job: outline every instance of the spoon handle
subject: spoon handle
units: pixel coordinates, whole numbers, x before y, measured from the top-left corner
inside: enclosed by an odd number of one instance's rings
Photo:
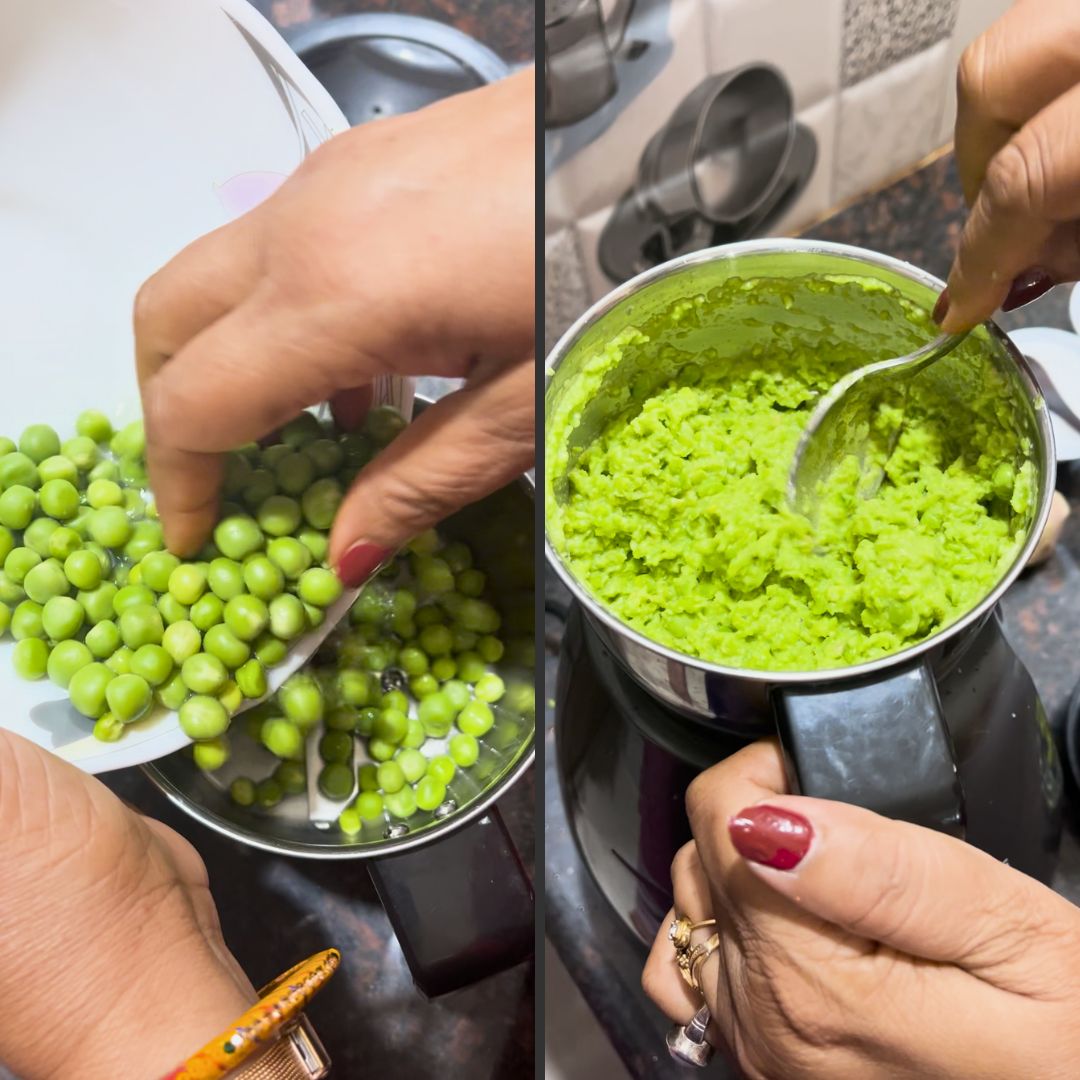
[[[940,335],[922,348],[911,354],[906,358],[903,365],[907,372],[912,375],[916,374],[924,368],[953,351],[967,336],[967,332],[955,334],[944,334]]]

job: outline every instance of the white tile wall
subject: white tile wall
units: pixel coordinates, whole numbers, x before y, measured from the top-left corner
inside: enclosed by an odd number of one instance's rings
[[[771,235],[786,235],[805,227],[826,214],[833,204],[832,191],[837,144],[838,96],[832,95],[814,105],[800,111],[797,116],[799,122],[813,131],[817,141],[817,164],[808,184],[795,203],[771,231]]]
[[[706,0],[708,32],[708,60],[710,72],[720,72],[748,62],[770,62],[781,70],[791,85],[797,109],[804,109],[839,91],[840,55],[843,25],[843,0]]]
[[[835,202],[842,202],[874,187],[913,164],[935,147],[941,122],[948,42],[944,41],[844,90],[840,98],[839,135],[833,195]]]

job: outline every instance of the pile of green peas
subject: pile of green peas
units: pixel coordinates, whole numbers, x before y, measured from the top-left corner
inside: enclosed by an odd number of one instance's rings
[[[230,754],[226,734],[233,716],[247,701],[267,694],[267,671],[285,658],[290,643],[325,620],[325,610],[341,596],[342,584],[326,564],[329,531],[344,492],[361,469],[406,426],[399,411],[382,405],[370,411],[362,430],[345,434],[306,411],[283,428],[272,446],[249,445],[227,454],[221,515],[211,540],[195,560],[182,560],[167,551],[147,481],[144,431],[140,420],[115,430],[104,413],[89,410],[77,417],[75,435],[64,442],[49,425],[31,424],[16,442],[0,436],[0,638],[9,633],[15,640],[12,664],[21,678],[47,678],[67,691],[74,709],[92,721],[95,737],[112,742],[158,705],[178,712],[181,729],[196,742],[195,758],[203,768],[218,768]]]
[[[462,542],[446,542],[431,529],[417,538],[359,594],[349,613],[308,666],[285,682],[273,700],[255,706],[246,717],[248,734],[281,760],[271,774],[258,781],[242,775],[230,783],[230,795],[237,804],[271,810],[285,797],[306,791],[305,750],[312,732],[318,731],[318,788],[325,797],[343,803],[338,826],[349,837],[394,820],[407,821],[417,814],[431,815],[445,804],[457,771],[471,769],[478,784],[503,753],[520,746],[536,711],[531,675],[513,679],[508,686],[492,666],[502,663],[517,671],[531,671],[535,661],[530,638],[501,639],[502,614],[488,596],[486,575],[474,565],[471,549]]]

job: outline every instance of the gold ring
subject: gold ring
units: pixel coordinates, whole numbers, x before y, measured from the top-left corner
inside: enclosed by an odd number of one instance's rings
[[[697,944],[690,954],[688,973],[688,981],[692,988],[698,991],[702,990],[700,982],[699,973],[705,962],[719,946],[720,938],[718,933],[714,933],[706,942]]]
[[[717,925],[715,919],[709,919],[693,923],[687,916],[676,916],[669,927],[668,936],[677,954],[689,950],[691,943],[691,935],[694,930]]]

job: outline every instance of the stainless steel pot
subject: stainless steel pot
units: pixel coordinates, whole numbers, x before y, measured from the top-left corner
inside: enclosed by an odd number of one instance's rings
[[[1039,479],[1038,503],[1030,519],[1025,543],[1003,578],[972,611],[933,636],[894,655],[837,670],[772,672],[739,669],[698,659],[650,641],[604,608],[574,576],[546,537],[547,562],[583,608],[591,625],[633,678],[660,701],[685,715],[735,735],[751,738],[778,730],[787,752],[794,789],[858,803],[953,832],[963,832],[964,810],[951,743],[938,700],[936,677],[955,664],[1025,564],[1045,524],[1054,487],[1055,456],[1049,415],[1023,357],[998,328],[988,323],[984,355],[1014,389],[1018,420],[1033,445]],[[877,279],[923,307],[930,307],[944,283],[907,263],[855,247],[804,240],[774,239],[744,242],[684,256],[630,280],[596,304],[569,329],[549,355],[546,407],[549,440],[562,386],[569,385],[584,360],[622,331],[670,310],[672,303],[704,294],[731,278],[792,278],[792,294],[839,324],[863,325],[880,338],[883,323],[855,306],[838,307],[828,296],[799,294],[797,278],[831,274]],[[585,406],[566,442],[573,450],[587,445],[608,419],[596,398]],[[559,477],[547,476],[546,499],[559,499]],[[770,314],[759,308],[755,316],[766,325]],[[717,310],[716,321],[722,326],[725,312]]]

